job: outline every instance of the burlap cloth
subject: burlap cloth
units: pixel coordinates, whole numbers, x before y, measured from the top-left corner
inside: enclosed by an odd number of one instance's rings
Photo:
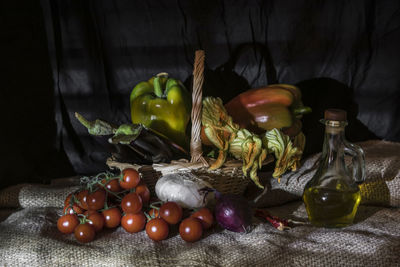
[[[0,266],[7,266],[233,266],[400,266],[400,249],[399,170],[399,144],[380,141],[372,141],[361,144],[366,152],[367,170],[370,182],[385,184],[387,189],[379,192],[389,192],[389,197],[381,198],[374,198],[374,194],[370,195],[359,208],[354,225],[340,229],[317,228],[307,224],[298,226],[283,232],[277,230],[267,223],[254,218],[252,232],[245,234],[238,234],[216,227],[206,233],[201,240],[192,244],[187,243],[180,238],[176,228],[172,229],[168,239],[161,242],[152,242],[144,232],[136,234],[128,234],[120,227],[113,230],[106,230],[96,236],[96,240],[88,244],[79,244],[72,235],[63,235],[57,230],[56,222],[61,213],[64,197],[76,187],[63,185],[44,186],[36,185],[21,185],[0,192],[0,207],[9,209],[16,208],[0,225]],[[303,174],[298,177],[287,179],[277,186],[271,183],[270,193],[281,199],[271,202],[267,193],[258,198],[258,204],[268,206],[279,203],[279,206],[267,208],[274,215],[306,222],[307,218],[303,203],[299,199],[301,188],[309,174],[305,172],[307,166],[315,157],[305,160],[305,166],[298,172]],[[377,165],[371,165],[374,161]]]

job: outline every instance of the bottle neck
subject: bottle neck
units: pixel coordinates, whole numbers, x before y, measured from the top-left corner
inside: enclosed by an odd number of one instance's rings
[[[323,144],[322,159],[324,160],[324,164],[328,166],[334,166],[338,167],[337,164],[344,164],[342,155],[344,154],[344,149],[345,129],[345,125],[335,126],[329,125],[327,124],[325,129],[324,146]]]

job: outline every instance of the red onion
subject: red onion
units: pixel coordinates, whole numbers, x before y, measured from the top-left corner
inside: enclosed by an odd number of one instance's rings
[[[235,232],[248,232],[250,225],[251,225],[252,215],[251,209],[246,199],[240,195],[236,195],[228,194],[224,195],[218,192],[215,192],[216,201],[215,212],[215,217],[220,226],[228,230]]]

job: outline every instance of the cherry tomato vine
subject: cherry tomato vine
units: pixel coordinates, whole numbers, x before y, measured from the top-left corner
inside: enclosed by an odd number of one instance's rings
[[[57,221],[57,229],[64,234],[74,234],[76,240],[82,243],[87,243],[95,240],[96,234],[106,228],[115,228],[121,226],[127,233],[134,234],[144,231],[151,240],[160,241],[167,239],[170,233],[170,226],[179,225],[179,235],[187,242],[193,242],[200,239],[204,231],[213,226],[213,214],[207,207],[194,211],[186,219],[184,210],[175,202],[150,202],[151,197],[149,188],[141,178],[141,174],[133,168],[126,168],[119,173],[103,172],[93,176],[85,176],[81,178],[81,188],[71,193],[65,198],[63,213]]]

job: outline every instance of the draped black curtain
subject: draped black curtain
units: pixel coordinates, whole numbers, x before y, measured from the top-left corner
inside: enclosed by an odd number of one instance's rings
[[[314,109],[313,121],[305,122],[305,127],[321,129],[317,123],[325,107],[343,107],[366,126],[351,136],[364,136],[368,128],[380,138],[395,139],[400,137],[399,106],[400,100],[398,71],[400,66],[399,37],[399,1],[171,1],[42,1],[43,5],[56,94],[56,118],[58,129],[58,139],[63,145],[75,169],[79,172],[96,171],[104,166],[104,160],[108,153],[74,120],[73,112],[78,111],[91,119],[100,118],[117,123],[129,122],[129,93],[135,84],[163,71],[186,82],[189,87],[195,49],[204,49],[206,53],[206,94],[219,95],[225,99],[247,89],[277,82],[303,85],[306,104],[310,103]],[[322,144],[315,141],[315,149]]]
[[[377,138],[400,141],[400,49],[400,1],[293,1],[289,0],[265,1],[175,1],[171,0],[89,1],[42,0],[39,14],[43,19],[48,56],[54,91],[55,149],[65,153],[73,170],[78,173],[92,173],[106,168],[104,162],[108,154],[94,138],[90,137],[74,118],[74,112],[78,112],[90,119],[100,118],[117,124],[130,122],[129,95],[134,85],[160,72],[167,71],[171,76],[181,79],[190,89],[193,60],[195,49],[204,49],[206,53],[205,94],[219,96],[226,100],[247,89],[274,83],[297,84],[303,91],[305,104],[310,105],[314,110],[313,114],[304,117],[304,131],[307,137],[307,152],[312,153],[321,149],[323,129],[318,122],[325,108],[337,107],[346,109],[349,113],[348,140],[355,141]]]

